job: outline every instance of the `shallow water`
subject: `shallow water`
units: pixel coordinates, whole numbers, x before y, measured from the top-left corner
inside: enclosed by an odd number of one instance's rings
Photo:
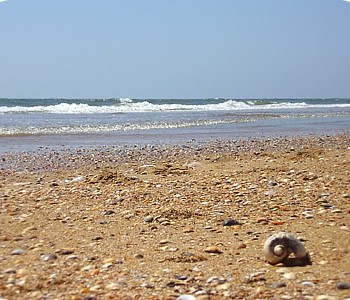
[[[24,151],[34,151],[41,148],[63,148],[96,147],[106,145],[119,146],[137,144],[162,144],[185,143],[190,141],[203,142],[218,139],[262,139],[272,137],[286,137],[316,135],[331,135],[350,130],[350,99],[287,99],[239,100],[217,99],[160,99],[146,100],[116,99],[75,100],[55,99],[0,99],[0,153]]]

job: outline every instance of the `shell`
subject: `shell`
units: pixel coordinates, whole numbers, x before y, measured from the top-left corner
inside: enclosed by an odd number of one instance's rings
[[[292,252],[296,258],[304,258],[308,256],[308,254],[304,246],[299,239],[288,233],[284,232],[280,232],[272,235],[268,237],[264,244],[263,249],[266,259],[269,263],[274,265],[285,261],[289,256]]]

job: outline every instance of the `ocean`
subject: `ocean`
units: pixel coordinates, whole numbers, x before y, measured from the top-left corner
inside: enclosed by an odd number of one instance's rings
[[[219,98],[197,99],[138,99],[122,98],[100,99],[9,99],[1,98],[0,103],[0,153],[24,151],[33,151],[44,148],[65,148],[132,145],[137,144],[162,144],[185,143],[190,141],[203,142],[218,139],[257,139],[314,135],[331,135],[350,131],[350,99],[227,99]]]

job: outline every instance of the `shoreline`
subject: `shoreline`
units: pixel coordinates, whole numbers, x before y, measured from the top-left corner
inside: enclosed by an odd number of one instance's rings
[[[292,149],[296,150],[306,147],[331,147],[350,138],[350,132],[345,132],[332,135],[317,135],[286,137],[270,137],[264,138],[258,137],[234,140],[224,139],[220,139],[205,141],[200,141],[192,140],[187,142],[173,143],[146,144],[140,143],[127,145],[127,144],[116,146],[111,145],[90,147],[66,147],[62,148],[52,147],[42,147],[34,151],[29,151],[0,153],[1,164],[0,165],[0,173],[7,174],[13,172],[21,172],[26,171],[30,172],[72,169],[83,166],[91,166],[100,164],[137,162],[140,161],[151,162],[155,160],[178,158],[183,158],[187,156],[199,157],[205,155],[214,155],[216,152],[219,155],[237,155],[244,152],[252,153],[256,152],[282,150],[288,151]]]
[[[217,140],[205,143],[192,142],[176,145],[138,145],[123,147],[100,147],[92,149],[62,150],[43,149],[39,152],[1,155],[0,192],[0,299],[66,299],[73,300],[96,299],[175,300],[181,295],[193,295],[196,300],[246,299],[346,299],[350,297],[350,274],[348,269],[350,258],[350,188],[350,132],[341,135],[237,141]],[[270,265],[266,261],[261,247],[270,234],[284,230],[290,232],[301,240],[311,257],[312,264],[303,266]],[[227,220],[236,220],[239,224],[222,226]]]

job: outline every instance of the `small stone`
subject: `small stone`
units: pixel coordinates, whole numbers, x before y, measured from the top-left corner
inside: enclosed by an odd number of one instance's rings
[[[229,220],[224,220],[222,224],[224,226],[228,226],[241,225],[240,222],[236,221],[238,220],[231,219],[227,219]]]
[[[101,269],[107,269],[112,267],[115,265],[113,263],[109,262],[110,263],[106,263],[102,265]]]
[[[278,268],[276,271],[276,273],[288,273],[289,271],[289,269],[288,268],[280,267],[282,268]]]
[[[115,213],[116,212],[112,210],[108,210],[103,213],[105,215],[111,215]]]
[[[196,299],[195,297],[191,295],[188,295],[184,294],[186,295],[181,295],[176,299],[179,300],[196,300]]]
[[[226,280],[223,278],[218,277],[214,276],[212,277],[210,277],[207,281],[207,283],[212,284],[222,284],[226,283]]]
[[[96,286],[92,286],[90,289],[91,292],[95,292],[100,291],[102,287],[99,285],[94,285]]]
[[[69,255],[74,253],[74,250],[70,249],[63,249],[58,252],[60,255]]]
[[[89,274],[92,276],[96,276],[100,274],[100,270],[99,269],[96,269],[92,270]]]
[[[105,258],[107,259],[103,259],[102,262],[104,264],[110,263],[115,264],[117,262],[115,258]]]
[[[79,291],[84,294],[90,293],[90,289],[87,287],[83,288]]]
[[[84,180],[84,176],[78,176],[74,178],[70,181],[70,183],[80,182]],[[67,182],[68,184],[69,182],[69,181]]]
[[[12,255],[22,255],[26,253],[26,251],[22,249],[16,249],[12,251],[11,254]]]
[[[141,284],[141,287],[149,289],[153,289],[155,286],[156,285],[152,282],[147,282],[149,283],[145,282]]]
[[[315,288],[317,285],[312,281],[303,281],[299,283],[302,284],[302,285],[311,287]]]
[[[243,249],[247,248],[247,244],[243,243],[242,243],[238,245],[237,248],[238,249]]]
[[[143,259],[144,257],[144,255],[139,253],[138,253],[134,255],[134,258],[139,259]]]
[[[150,223],[153,222],[154,218],[153,216],[146,216],[144,219],[144,220],[146,223]]]
[[[282,288],[287,286],[287,284],[283,282],[278,282],[269,286],[273,289]]]
[[[350,283],[342,282],[338,282],[336,285],[338,289],[342,290],[346,289],[350,289]]]
[[[292,280],[296,279],[296,274],[292,272],[288,273],[283,274],[283,276],[285,279]]]
[[[279,184],[275,181],[272,180],[268,181],[268,186],[273,187],[273,186],[277,186]]]
[[[56,254],[50,253],[48,254],[42,254],[40,257],[41,260],[45,261],[56,260],[58,258]]]
[[[179,280],[183,280],[181,281],[186,280],[188,279],[188,276],[184,275],[176,275],[175,278]]]
[[[105,288],[108,290],[116,290],[120,288],[118,284],[116,283],[112,283],[108,284]]]
[[[220,254],[223,252],[216,246],[210,246],[206,248],[203,250],[207,253]]]
[[[167,250],[169,252],[175,252],[179,250],[177,247],[168,247]]]
[[[97,266],[91,265],[89,265],[84,267],[80,270],[87,272],[87,271],[91,271],[97,268],[95,267]]]
[[[169,240],[165,239],[163,240],[162,240],[158,243],[162,245],[170,243],[169,242]]]
[[[336,300],[337,298],[333,296],[327,295],[320,295],[316,297],[316,300]]]

